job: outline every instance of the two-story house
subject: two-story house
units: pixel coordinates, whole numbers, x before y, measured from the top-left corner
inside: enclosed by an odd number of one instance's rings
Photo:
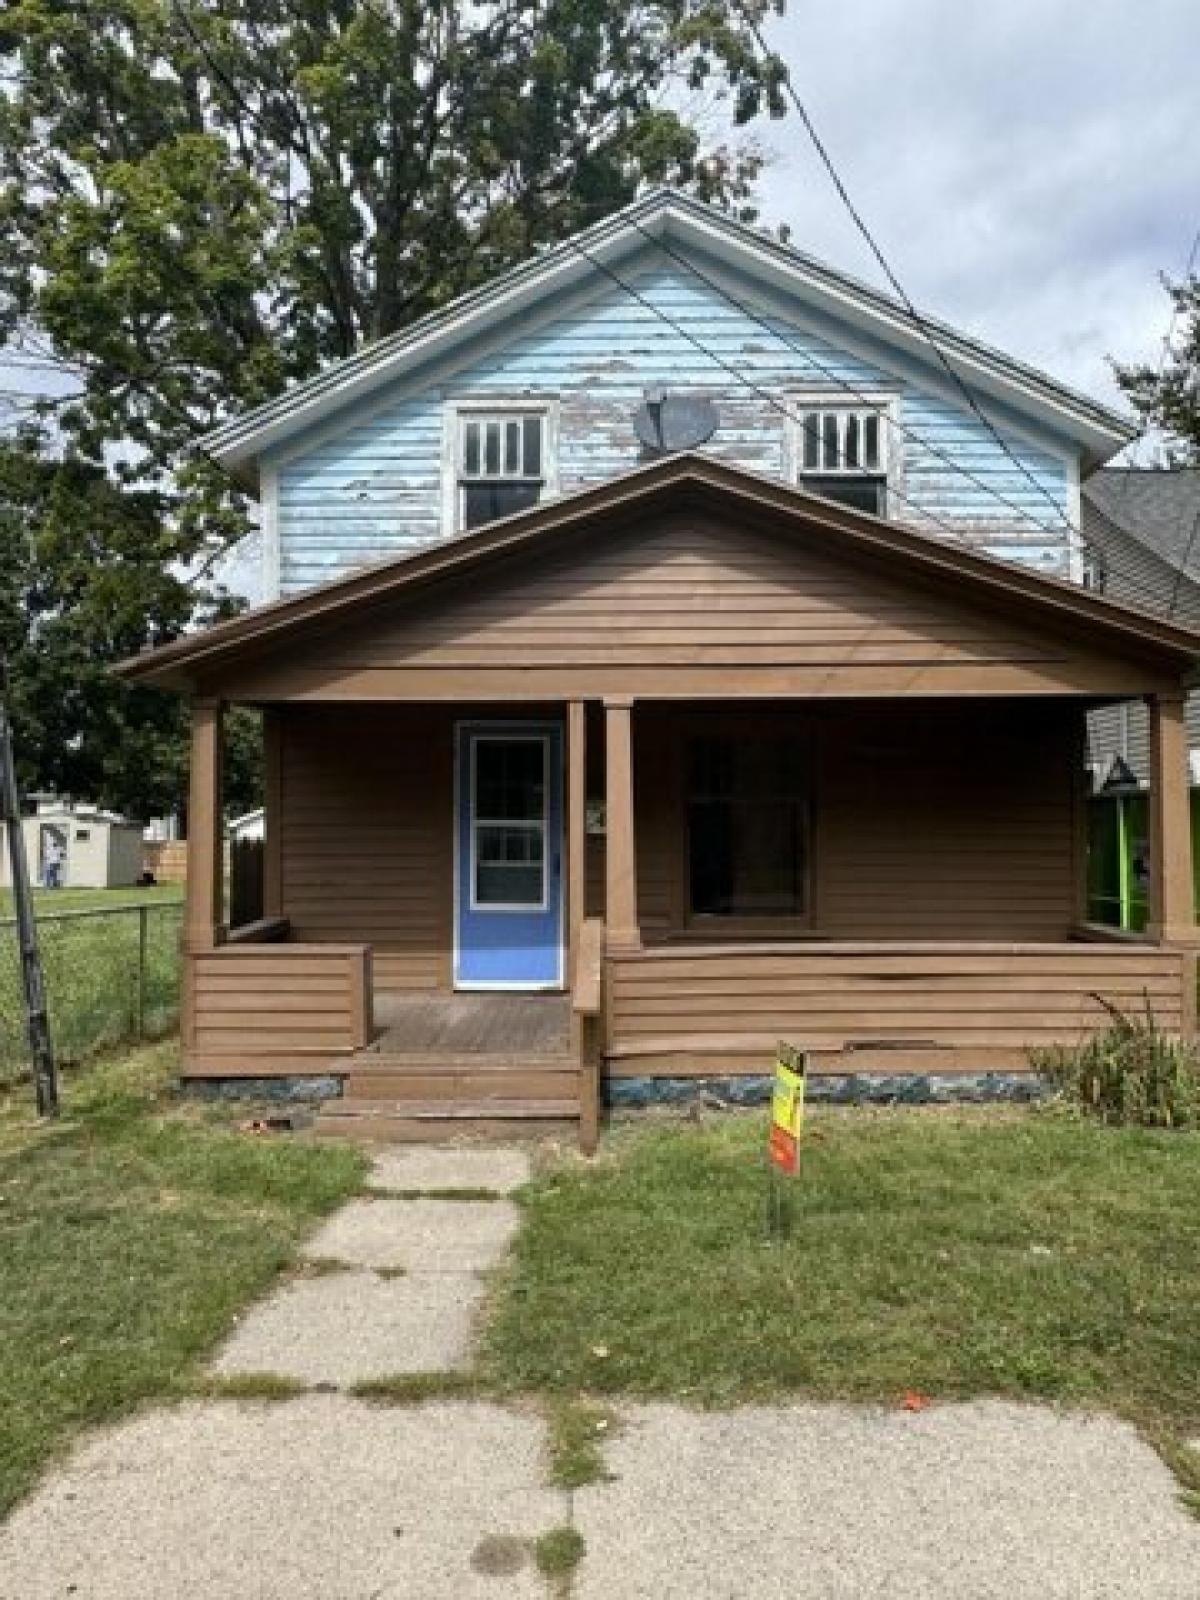
[[[590,1143],[599,1095],[764,1074],[780,1037],[806,1048],[821,1073],[966,1083],[1026,1072],[1029,1045],[1073,1039],[1105,1020],[1097,995],[1120,1004],[1150,991],[1165,1027],[1191,1029],[1194,992],[1181,689],[1200,635],[1085,588],[1080,483],[1130,439],[1131,425],[1104,407],[941,323],[921,327],[880,292],[693,201],[661,191],[219,430],[206,445],[261,498],[268,605],[129,663],[128,676],[193,696],[193,753],[183,1066],[186,1076],[336,1078],[346,1125],[400,1133],[578,1116]],[[1146,937],[1117,943],[1086,927],[1084,743],[1087,712],[1133,696],[1149,705],[1156,893]],[[267,733],[265,920],[245,930],[224,927],[218,837],[221,709],[231,701],[263,708]]]

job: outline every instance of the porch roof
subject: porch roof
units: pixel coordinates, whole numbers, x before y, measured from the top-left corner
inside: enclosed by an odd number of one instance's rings
[[[334,625],[344,625],[392,598],[407,598],[454,576],[484,579],[521,552],[533,555],[571,533],[586,535],[586,543],[570,547],[594,552],[599,542],[657,516],[695,510],[784,539],[827,534],[829,556],[889,570],[892,580],[949,590],[965,603],[1004,613],[1026,629],[1067,632],[1097,653],[1111,652],[1181,681],[1189,677],[1200,654],[1200,631],[1057,579],[806,493],[802,490],[693,453],[684,453],[561,497],[410,554],[381,563],[301,595],[263,606],[125,661],[115,669],[130,681],[193,691],[212,673],[222,674],[268,649],[288,656]]]

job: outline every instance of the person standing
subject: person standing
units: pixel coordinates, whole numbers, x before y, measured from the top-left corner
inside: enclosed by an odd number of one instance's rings
[[[62,887],[62,876],[65,854],[65,848],[58,829],[47,829],[43,853],[43,886],[47,889],[58,889]]]

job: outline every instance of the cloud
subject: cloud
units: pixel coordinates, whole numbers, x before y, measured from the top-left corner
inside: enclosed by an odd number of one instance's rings
[[[987,8],[940,0],[859,0],[849,5],[816,7],[793,0],[793,10],[769,31],[854,198],[909,293],[919,305],[1100,398],[1121,403],[1108,361],[1155,360],[1171,311],[1158,276],[1181,273],[1200,219],[1200,144],[1194,86],[1200,74],[1200,17],[1194,0],[1010,0]],[[764,181],[765,220],[789,222],[796,244],[879,283],[881,275],[794,119],[767,134],[779,155]]]

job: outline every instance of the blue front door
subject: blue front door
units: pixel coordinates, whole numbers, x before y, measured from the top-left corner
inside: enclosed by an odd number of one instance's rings
[[[555,723],[459,723],[456,754],[455,983],[458,988],[537,989],[563,986],[562,913],[562,729]]]

